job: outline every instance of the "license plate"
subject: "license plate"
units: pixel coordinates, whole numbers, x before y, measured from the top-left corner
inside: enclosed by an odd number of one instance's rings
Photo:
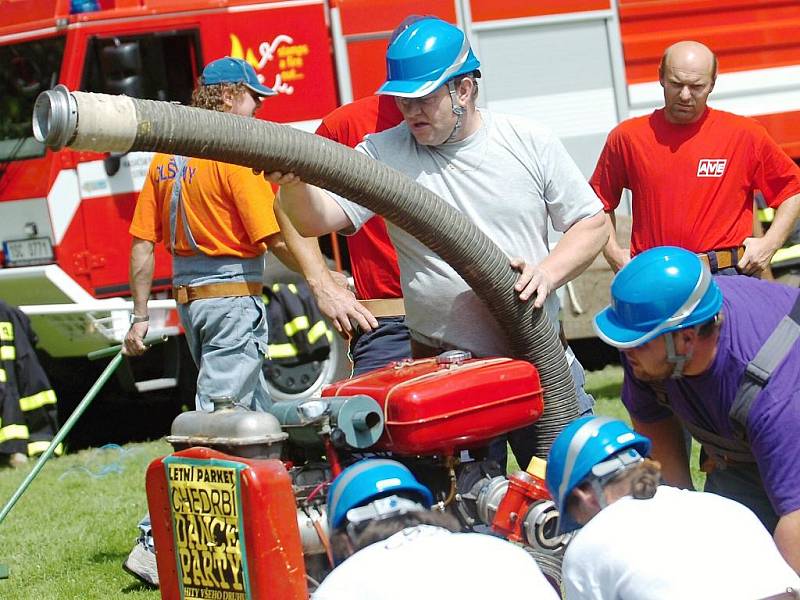
[[[26,266],[38,264],[46,264],[54,261],[53,249],[49,238],[31,238],[22,240],[11,240],[3,242],[3,248],[6,266]]]

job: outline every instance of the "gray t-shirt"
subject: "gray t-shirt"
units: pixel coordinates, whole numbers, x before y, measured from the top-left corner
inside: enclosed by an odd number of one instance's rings
[[[435,146],[417,145],[405,122],[387,131],[368,136],[356,149],[404,173],[439,196],[466,215],[510,257],[521,257],[530,264],[538,264],[548,255],[547,220],[549,216],[555,230],[564,232],[577,221],[601,212],[602,205],[560,141],[546,128],[523,118],[492,113],[481,110],[483,123],[479,130],[462,141]],[[487,309],[465,282],[447,263],[405,231],[387,223],[390,236],[397,251],[407,316],[406,320],[414,338],[429,345],[462,348],[480,356],[509,354],[508,344],[501,330]],[[345,199],[334,196],[357,230],[375,213]],[[555,322],[558,310],[558,298],[552,293],[545,304],[548,315]]]

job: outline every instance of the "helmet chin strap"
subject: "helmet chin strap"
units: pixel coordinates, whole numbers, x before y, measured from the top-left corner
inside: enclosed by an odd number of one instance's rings
[[[466,111],[465,107],[458,103],[457,98],[457,93],[454,80],[449,80],[447,84],[448,89],[451,101],[452,111],[456,118],[456,122],[452,131],[444,143],[447,143],[453,140],[456,135],[463,124],[463,116]]]
[[[677,379],[683,377],[683,373],[685,365],[692,358],[693,352],[691,351],[684,354],[678,354],[675,349],[673,334],[675,332],[671,332],[665,336],[665,341],[667,353],[667,361],[673,365],[673,370],[670,378]]]

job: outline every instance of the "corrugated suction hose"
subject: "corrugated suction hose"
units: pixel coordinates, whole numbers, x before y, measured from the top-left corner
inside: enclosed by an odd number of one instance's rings
[[[531,431],[537,437],[536,456],[545,457],[555,437],[578,413],[574,384],[557,333],[542,310],[533,310],[531,303],[521,303],[513,289],[517,275],[500,249],[461,213],[422,186],[397,171],[347,147],[285,125],[168,103],[99,94],[72,92],[62,85],[39,96],[34,109],[33,126],[36,137],[55,150],[65,146],[78,150],[105,152],[153,151],[217,160],[265,170],[295,173],[306,182],[334,192],[372,210],[407,231],[449,263],[486,304],[509,339],[513,356],[533,363],[539,371],[544,390],[545,411]]]

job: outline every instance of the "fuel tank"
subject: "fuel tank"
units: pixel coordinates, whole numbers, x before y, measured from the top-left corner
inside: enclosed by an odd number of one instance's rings
[[[400,455],[452,454],[459,450],[486,446],[495,437],[503,433],[532,424],[539,418],[543,410],[542,386],[536,368],[526,361],[504,358],[470,359],[468,353],[453,351],[434,358],[399,362],[361,376],[335,383],[323,390],[323,396],[344,396],[367,395],[377,401],[384,413],[385,425],[384,433],[372,449],[387,450]]]

